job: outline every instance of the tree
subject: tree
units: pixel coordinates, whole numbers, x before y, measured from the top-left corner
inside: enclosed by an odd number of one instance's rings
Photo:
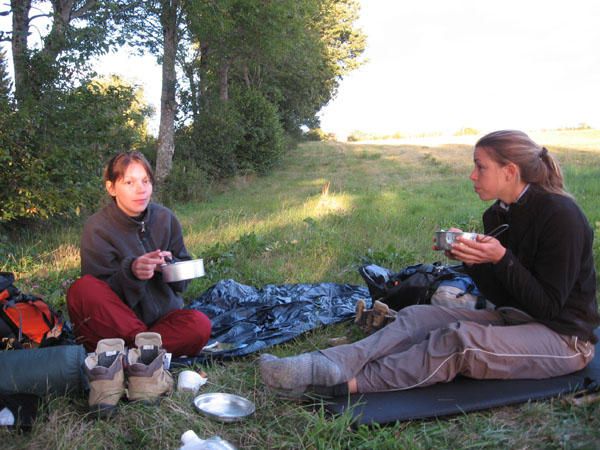
[[[8,110],[9,103],[12,84],[7,68],[6,52],[0,48],[0,111],[4,111]]]
[[[181,12],[181,5],[179,0],[163,0],[160,20],[163,30],[164,39],[163,44],[162,73],[161,105],[156,167],[156,176],[159,183],[163,182],[170,173],[172,166],[172,161],[175,150],[174,138],[176,109],[176,75],[175,66],[177,49],[179,41],[179,35],[178,24]]]
[[[12,27],[10,31],[1,31],[0,41],[10,41],[11,45],[14,73],[15,98],[20,105],[30,98],[39,99],[45,87],[53,85],[61,76],[60,63],[83,66],[91,56],[106,52],[110,46],[116,43],[112,38],[113,25],[114,3],[108,0],[10,0],[10,9],[2,12],[3,15],[10,15],[12,19]],[[41,28],[33,25],[39,21],[46,21],[49,25],[49,32],[36,43],[31,38],[33,28],[38,33]]]
[[[175,149],[174,144],[175,119],[177,111],[176,94],[177,85],[176,68],[176,57],[181,35],[181,24],[183,20],[183,12],[182,4],[184,0],[138,0],[129,2],[125,1],[127,13],[122,22],[127,39],[130,44],[154,54],[162,64],[162,81],[159,132],[156,161],[156,178],[159,185],[163,183],[172,168],[172,161]]]
[[[289,132],[297,131],[301,125],[315,122],[317,113],[334,95],[341,77],[357,66],[365,45],[364,34],[353,27],[358,15],[358,2],[354,0],[266,0],[259,3],[242,0],[214,0],[210,2],[197,1],[186,3],[188,27],[201,49],[201,62],[196,66],[201,72],[197,78],[210,87],[204,87],[222,100],[227,101],[232,83],[247,88],[257,89],[264,93],[270,101],[277,105],[284,125]],[[196,86],[195,92],[202,91]]]
[[[293,41],[294,45],[281,64],[272,65],[271,70],[263,71],[264,85],[268,86],[267,94],[279,107],[286,130],[290,133],[297,132],[302,124],[312,128],[318,126],[317,113],[335,96],[341,79],[351,71],[357,68],[362,62],[361,57],[366,45],[366,38],[362,31],[354,26],[359,16],[359,4],[357,0],[320,0],[308,12],[305,31]]]

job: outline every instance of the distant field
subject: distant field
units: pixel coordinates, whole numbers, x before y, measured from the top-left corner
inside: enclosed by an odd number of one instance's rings
[[[433,232],[440,227],[458,226],[471,230],[481,230],[480,215],[489,204],[479,201],[468,178],[472,165],[472,147],[476,136],[440,142],[410,140],[363,143],[313,142],[300,145],[270,176],[237,178],[224,192],[215,194],[206,202],[173,205],[183,225],[186,242],[193,256],[204,258],[207,276],[193,281],[185,299],[192,300],[217,281],[228,277],[250,285],[316,282],[363,283],[356,268],[369,261],[395,270],[418,262],[444,260],[443,255],[431,249]],[[82,448],[96,449],[177,448],[182,431],[192,428],[203,438],[218,434],[242,449],[292,448],[305,449],[441,449],[486,448],[552,449],[597,448],[600,441],[600,404],[576,408],[559,399],[479,412],[438,420],[406,422],[385,427],[350,429],[347,416],[327,417],[320,404],[303,405],[275,398],[260,383],[253,354],[248,357],[201,368],[208,373],[209,382],[203,389],[207,392],[228,392],[242,395],[257,403],[257,414],[240,424],[222,424],[203,419],[192,409],[189,398],[176,394],[154,407],[125,403],[116,419],[97,422],[86,414],[86,400],[83,396],[54,398],[46,405],[32,432],[22,436],[0,429],[1,448],[61,449]],[[0,270],[16,272],[23,291],[36,290],[64,310],[64,293],[69,281],[78,275],[78,241],[81,227],[63,227],[59,230],[34,232],[3,247],[7,256],[0,261]],[[600,130],[531,133],[562,161],[569,189],[579,201],[599,236],[600,224]],[[317,330],[269,351],[281,356],[324,347],[328,338],[344,335],[354,339],[363,336],[351,322]],[[600,261],[600,245],[597,239],[594,249],[597,268]]]
[[[566,148],[585,150],[600,151],[600,130],[592,129],[584,130],[557,130],[535,131],[524,131],[539,144],[547,147]],[[384,143],[398,145],[424,145],[433,146],[447,144],[454,144],[473,145],[483,134],[469,135],[455,136],[451,135],[424,137],[408,137],[400,139],[377,140],[363,141],[356,143],[349,143],[354,145],[367,143],[377,145]]]

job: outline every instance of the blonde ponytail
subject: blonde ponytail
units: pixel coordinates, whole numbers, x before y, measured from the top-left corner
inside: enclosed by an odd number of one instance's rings
[[[564,190],[564,180],[561,168],[558,163],[545,147],[540,146],[536,143],[525,133],[517,130],[500,130],[488,134],[479,139],[474,147],[486,148],[491,158],[502,166],[512,162],[519,167],[521,179],[525,182],[537,186],[546,191],[567,196],[571,196]]]

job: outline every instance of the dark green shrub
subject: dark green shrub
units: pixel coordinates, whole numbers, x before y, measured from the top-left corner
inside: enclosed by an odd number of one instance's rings
[[[284,149],[284,135],[283,130],[276,107],[271,103],[259,92],[252,89],[241,91],[235,98],[235,105],[241,115],[244,133],[242,139],[238,144],[235,150],[236,160],[241,168],[250,168],[260,174],[266,173],[282,156]]]
[[[235,151],[243,136],[243,126],[241,117],[233,105],[216,100],[208,105],[201,113],[199,119],[192,128],[180,133],[175,158],[190,159],[196,161],[196,165],[202,168],[210,178],[225,178],[234,176],[238,171],[238,164]]]
[[[84,209],[95,209],[102,194],[101,172],[107,157],[117,151],[133,149],[146,145],[145,122],[148,111],[140,102],[134,89],[114,79],[107,82],[93,82],[66,93],[55,91],[33,103],[21,105],[18,111],[11,111],[0,115],[0,224],[25,219],[46,219],[54,217],[70,218],[80,214]]]
[[[158,194],[161,202],[168,206],[177,202],[196,201],[206,200],[207,196],[207,192],[211,184],[211,181],[205,170],[193,159],[176,159],[173,164],[172,170],[166,179],[164,184]]]

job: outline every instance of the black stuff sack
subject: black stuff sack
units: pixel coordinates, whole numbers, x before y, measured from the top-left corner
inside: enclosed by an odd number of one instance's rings
[[[464,273],[462,265],[446,266],[436,262],[432,264],[418,264],[409,266],[396,273],[373,264],[363,266],[359,268],[359,273],[365,281],[373,301],[378,300],[386,304],[394,310],[399,310],[407,306],[418,304],[430,304],[434,293],[443,285],[448,284],[464,286],[464,294],[468,294],[479,302],[480,296],[475,285],[468,275]],[[485,299],[482,304],[485,308]],[[455,282],[461,279],[461,283]],[[457,297],[461,296],[460,292]]]

